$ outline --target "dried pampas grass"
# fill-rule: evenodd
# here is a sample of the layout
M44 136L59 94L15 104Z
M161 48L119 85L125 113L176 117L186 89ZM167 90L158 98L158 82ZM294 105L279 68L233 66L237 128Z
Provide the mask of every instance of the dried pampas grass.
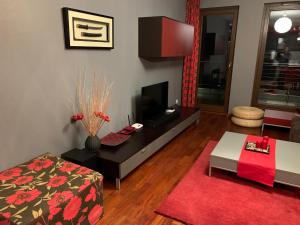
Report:
M79 113L83 115L81 121L83 125L87 131L91 136L96 136L98 132L104 124L105 120L101 117L97 116L97 112L99 114L106 115L106 114L110 100L112 87L112 83L110 83L104 78L98 78L95 73L93 77L89 82L85 74L80 76L77 87L77 91L76 98L77 100L75 106L75 112Z

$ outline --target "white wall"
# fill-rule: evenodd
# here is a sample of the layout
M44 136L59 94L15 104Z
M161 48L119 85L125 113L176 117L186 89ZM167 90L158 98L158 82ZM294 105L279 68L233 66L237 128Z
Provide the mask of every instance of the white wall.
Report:
M239 12L237 32L235 48L235 52L233 68L231 91L230 95L229 110L236 105L251 105L252 92L256 66L260 32L262 22L264 3L281 2L290 2L287 0L201 0L201 8L221 7L228 6L239 6Z
M152 63L138 59L138 17L147 16L167 16L183 21L185 14L185 0L81 0L64 1L50 0L0 0L1 13L0 22L0 141L0 170L24 161L46 152L59 154L75 147L83 147L86 134L80 126L70 125L70 118L74 101L76 82L81 69L85 67L88 73L96 72L106 77L114 83L113 94L109 113L112 120L100 133L100 137L110 132L116 131L127 125L127 116L134 108L134 99L139 93L142 86L169 80L169 104L174 104L176 99L181 99L181 89L182 61L160 62ZM61 7L69 7L115 17L115 50L65 50L64 44Z

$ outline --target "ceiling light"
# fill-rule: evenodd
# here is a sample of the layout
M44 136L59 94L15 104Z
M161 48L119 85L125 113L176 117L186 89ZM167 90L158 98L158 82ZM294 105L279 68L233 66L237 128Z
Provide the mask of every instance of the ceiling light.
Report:
M275 22L274 27L275 31L279 33L285 33L289 31L291 29L292 25L292 20L288 17L282 17L280 18Z

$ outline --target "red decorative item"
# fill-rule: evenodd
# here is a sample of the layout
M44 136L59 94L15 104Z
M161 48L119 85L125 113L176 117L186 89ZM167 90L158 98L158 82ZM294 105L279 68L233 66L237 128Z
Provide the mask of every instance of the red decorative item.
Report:
M110 120L110 117L106 115L105 115L101 118L107 122L111 121Z
M104 114L105 113L99 112L95 112L95 116L100 118L107 122L109 122L110 121L110 117L109 116Z
M71 120L75 122L81 120L83 120L84 116L82 113L78 113L80 114L76 114L71 117Z
M107 135L101 139L101 144L108 146L116 146L121 144L128 140L131 136L129 135L119 134L115 133L111 133Z
M256 143L256 148L261 148L261 141L257 140Z
M264 136L263 139L261 146L262 149L267 149L269 140L269 137L268 136Z
M268 141L264 139L262 142L261 147L263 149L267 149L268 142L266 142Z
M197 76L198 67L199 53L199 42L200 44L199 36L200 26L199 22L200 14L200 0L187 0L186 7L186 22L194 26L194 39L192 55L185 57L184 62L183 72L182 87L182 107L194 107L195 105L196 96Z
M96 112L94 113L96 117L100 117L104 114L101 112Z

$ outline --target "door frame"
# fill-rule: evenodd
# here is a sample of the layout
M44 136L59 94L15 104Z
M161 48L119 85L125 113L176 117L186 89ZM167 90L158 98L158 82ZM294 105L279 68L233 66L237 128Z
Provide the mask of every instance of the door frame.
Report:
M228 113L230 94L231 85L232 77L232 70L234 61L234 57L236 37L238 21L239 6L228 6L224 7L202 8L200 10L200 19L199 17L201 28L200 26L199 51L198 69L197 74L197 85L195 98L198 106L205 111L210 111L227 114ZM201 58L202 38L202 28L203 16L208 16L215 15L213 16L223 15L227 15L230 14L233 16L232 26L231 43L232 43L229 50L226 75L226 83L224 101L224 105L220 106L204 104L200 104L198 97L198 90L199 78L200 74L199 73L199 69L201 65L201 61L200 56Z
M270 14L272 11L293 10L300 10L300 2L298 1L293 1L289 2L264 3L264 8L261 27L260 32L260 36L258 50L257 54L256 63L255 75L253 85L252 94L251 105L257 107L264 109L269 108L269 109L273 109L289 111L295 111L295 107L285 106L281 106L261 104L258 103L259 91L260 84L262 76L263 67L264 61L264 57L266 48L268 31L270 19Z

